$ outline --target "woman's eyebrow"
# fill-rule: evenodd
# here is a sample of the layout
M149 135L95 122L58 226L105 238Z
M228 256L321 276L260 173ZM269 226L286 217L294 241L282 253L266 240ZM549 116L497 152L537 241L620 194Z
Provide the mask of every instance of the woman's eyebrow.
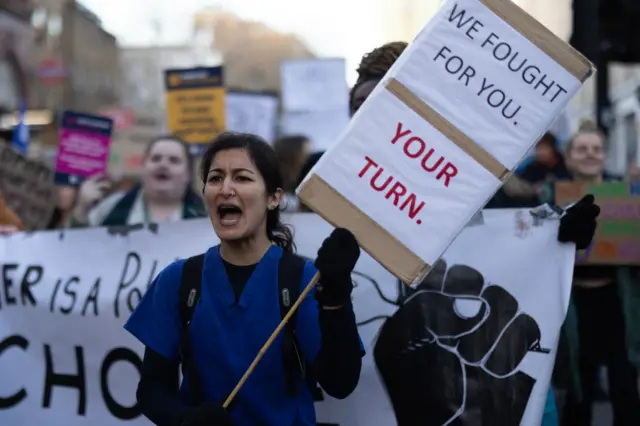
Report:
M245 172L252 174L255 174L255 172L249 169L245 168L234 168L233 170L232 168L232 173ZM213 173L211 172L223 173L224 171L223 169L217 168L213 168L209 170L208 174Z

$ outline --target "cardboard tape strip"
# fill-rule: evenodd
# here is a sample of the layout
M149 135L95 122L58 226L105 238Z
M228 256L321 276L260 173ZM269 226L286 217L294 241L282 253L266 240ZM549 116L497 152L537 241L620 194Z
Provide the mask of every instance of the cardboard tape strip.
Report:
M588 59L581 54L571 46L563 41L549 30L545 26L522 9L512 1L496 0L480 0L489 10L513 27L517 31L581 82L586 81L593 73L595 69Z
M386 85L387 90L440 132L470 156L498 179L503 182L508 178L510 171L491 155L459 130L437 112L421 100L415 95L405 86L397 80L392 78Z
M410 250L394 236L379 225L320 177L314 173L302 185L298 194L300 200L333 226L339 226L349 229L356 237L362 247L366 248L369 255L408 286L415 280L425 276L430 271L430 266Z

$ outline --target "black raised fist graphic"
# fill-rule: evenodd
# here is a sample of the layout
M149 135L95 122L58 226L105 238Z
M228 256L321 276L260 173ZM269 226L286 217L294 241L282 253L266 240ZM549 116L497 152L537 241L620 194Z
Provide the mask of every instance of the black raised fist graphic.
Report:
M516 369L529 351L549 353L540 346L541 333L538 325L532 317L519 311L518 301L499 285L486 285L482 274L469 266L455 265L448 269L446 263L440 260L422 283L407 298L398 310L381 328L374 350L375 363L390 397L399 426L519 426L536 379Z

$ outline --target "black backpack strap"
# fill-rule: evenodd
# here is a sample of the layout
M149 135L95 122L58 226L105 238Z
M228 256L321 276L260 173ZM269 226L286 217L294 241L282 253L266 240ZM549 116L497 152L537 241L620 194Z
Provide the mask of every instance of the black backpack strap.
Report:
M305 263L306 259L289 252L283 251L279 262L278 271L278 285L281 320L285 317L298 298L299 297ZM296 314L295 312L285 326L285 332L283 336L283 345L282 349L284 366L287 383L291 394L296 394L297 390L295 386L296 380L299 374L306 375L307 367L295 333Z
M180 303L179 308L182 327L181 358L183 373L187 375L189 382L189 392L191 396L191 403L195 405L202 401L203 395L196 369L195 361L192 356L189 334L189 326L197 303L200 297L202 281L202 272L205 254L201 254L187 259L184 264L182 274L179 293Z

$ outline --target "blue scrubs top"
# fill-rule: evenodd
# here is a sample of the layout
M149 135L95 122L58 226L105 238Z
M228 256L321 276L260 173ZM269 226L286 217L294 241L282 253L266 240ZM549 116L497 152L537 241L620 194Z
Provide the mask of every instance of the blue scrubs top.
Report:
M281 320L278 293L278 263L283 249L273 244L257 265L245 286L237 303L217 245L206 252L203 269L201 296L195 309L190 327L190 337L193 355L203 391L208 399L222 403L230 393ZM236 424L246 426L315 426L316 422L312 395L302 378L296 388L301 390L296 397L288 393L282 356L282 333L280 333L239 392L230 408L230 412ZM166 267L155 279L124 327L146 346L170 359L178 359L181 339L181 324L179 314L179 289L184 260L179 260ZM309 364L313 362L320 349L321 339L317 303L312 290L300 306L296 316L296 331L302 351ZM301 290L317 272L312 262L307 261L304 269ZM188 380L184 379L180 391L185 403L188 399Z

